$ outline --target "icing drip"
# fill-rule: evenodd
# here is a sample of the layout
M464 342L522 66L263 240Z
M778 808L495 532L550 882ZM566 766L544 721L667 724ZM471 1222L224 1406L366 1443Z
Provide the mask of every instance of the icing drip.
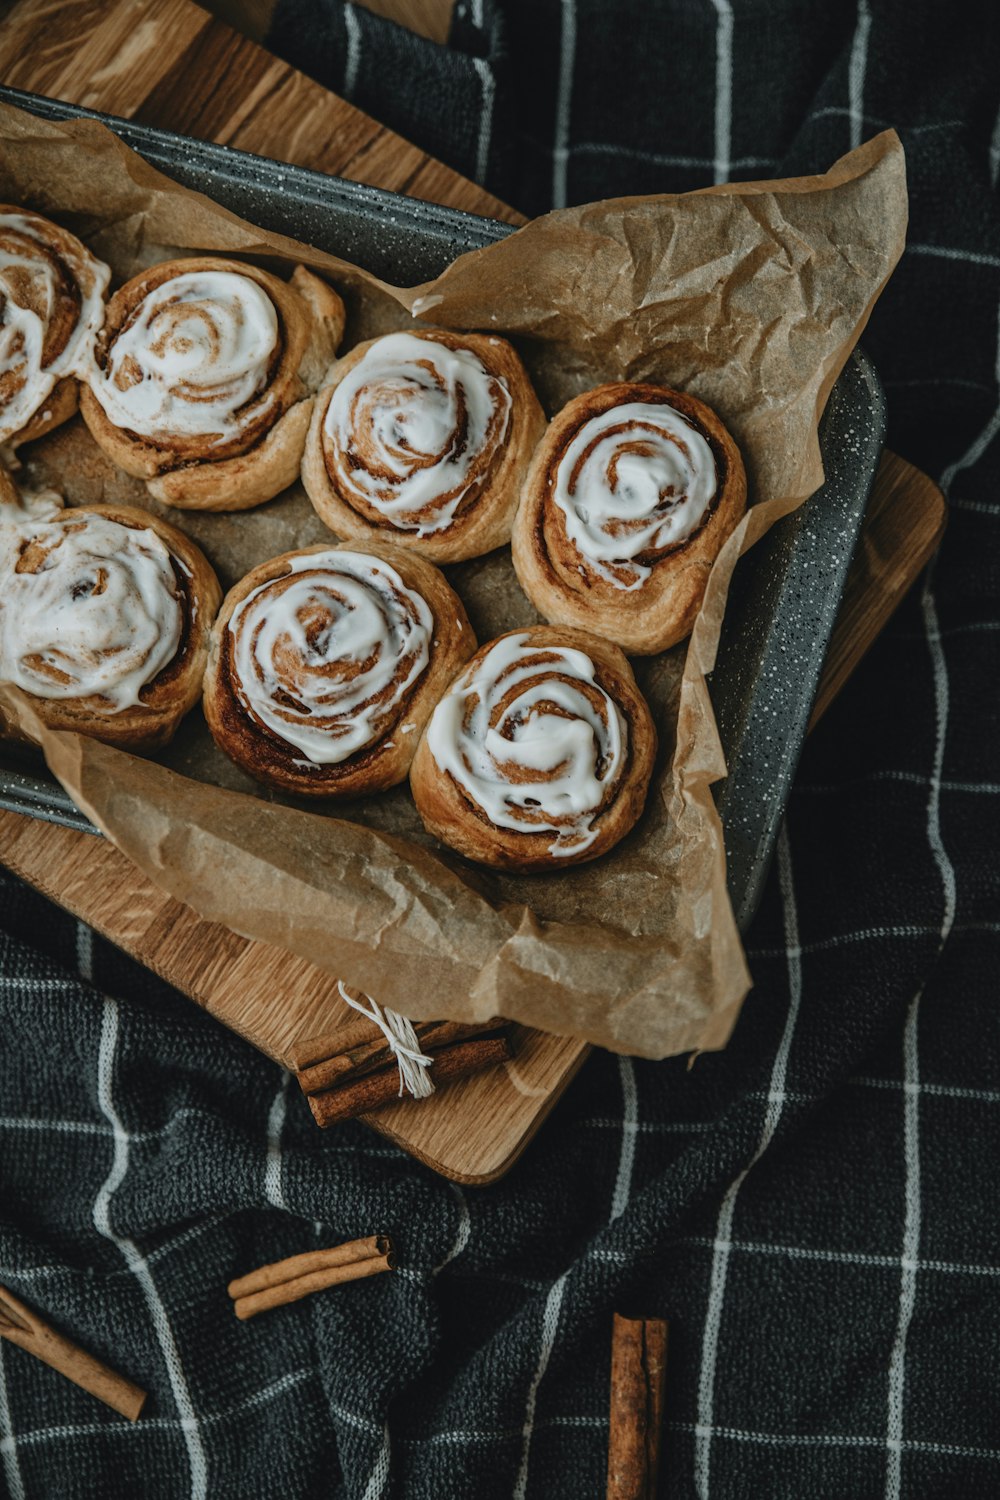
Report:
M639 588L651 574L651 567L635 559L652 552L667 550L689 539L703 522L718 485L713 451L701 433L676 410L664 404L633 402L612 408L584 423L562 456L553 479L552 497L564 515L567 534L585 563L603 578L624 591Z
M429 664L433 617L423 597L406 587L392 566L368 554L332 550L293 558L288 573L258 586L235 608L228 628L233 638L234 690L245 708L282 740L300 750L314 765L338 764L379 741L395 724L405 708L409 692Z
M530 646L525 632L500 638L476 665L466 669L434 711L427 730L428 746L439 768L450 775L495 826L523 833L551 832L557 835L549 850L556 857L577 853L593 844L599 830L593 824L624 771L627 749L627 725L613 699L597 684L594 664L583 651L562 646Z
M103 295L110 277L109 268L92 256L77 240L33 214L1 213L0 224L0 442L7 441L27 425L60 380L68 376L85 377L104 312Z
M346 500L372 510L378 518L419 536L432 535L449 527L467 494L488 469L508 430L512 401L504 379L491 374L471 349L452 349L434 340L399 332L380 339L336 387L323 424L329 460Z
M174 659L182 638L183 616L170 552L153 529L136 530L99 515L75 518L72 512L56 521L21 527L18 543L0 565L0 677L37 696L48 699L101 697L100 712L116 713L140 703L140 691Z
M269 294L251 278L227 271L195 271L174 276L146 294L111 343L105 368L92 377L92 390L111 421L118 427L152 439L181 435L207 438L219 444L240 435L246 409L265 388L281 335L277 313ZM262 407L258 403L252 415L259 419Z

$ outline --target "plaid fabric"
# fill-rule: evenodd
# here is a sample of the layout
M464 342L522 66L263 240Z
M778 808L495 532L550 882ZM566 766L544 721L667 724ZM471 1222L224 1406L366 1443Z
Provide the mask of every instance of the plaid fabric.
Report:
M1000 1492L1000 1288L995 1163L1000 1156L998 839L1000 835L1000 468L998 15L926 3L780 4L775 0L606 6L598 0L461 0L450 50L412 39L374 16L319 0L281 0L270 43L400 128L528 209L610 193L691 187L716 178L821 169L854 143L891 122L907 147L912 196L911 243L865 337L888 389L892 446L940 478L952 505L944 550L808 744L783 829L775 869L747 946L756 984L727 1052L657 1065L595 1055L515 1171L489 1190L453 1188L354 1124L319 1137L287 1078L207 1017L6 876L0 886L0 1009L6 1046L0 1081L0 1281L152 1392L146 1415L132 1428L20 1352L0 1345L0 1474L10 1497L143 1496L558 1497L579 1500L604 1493L611 1310L664 1314L671 1322L663 1492L672 1497L993 1497ZM399 1240L401 1270L238 1325L224 1293L229 1277L267 1259L385 1227Z

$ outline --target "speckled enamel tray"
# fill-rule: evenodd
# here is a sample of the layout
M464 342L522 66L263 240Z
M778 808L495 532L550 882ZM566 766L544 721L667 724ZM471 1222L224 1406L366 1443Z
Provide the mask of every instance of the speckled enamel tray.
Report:
M768 868L851 559L882 448L885 420L883 396L874 367L860 349L853 355L832 392L819 434L827 482L805 506L777 525L739 564L734 578L711 689L730 775L716 791L726 839L729 887L741 930L753 915ZM84 117L100 120L157 168L259 226L288 234L352 261L397 284L414 284L434 277L458 254L496 241L513 231L508 225L1 87L0 100L51 118ZM0 807L97 833L45 770L27 769L15 752L0 745Z

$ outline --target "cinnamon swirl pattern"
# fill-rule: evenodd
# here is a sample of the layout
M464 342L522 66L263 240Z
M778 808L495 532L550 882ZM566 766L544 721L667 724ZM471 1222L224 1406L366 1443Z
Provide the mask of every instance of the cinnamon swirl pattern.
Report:
M8 205L0 205L0 442L13 447L42 435L74 414L78 403L77 377L84 378L89 368L95 339L104 318L104 296L111 273L75 237L38 214Z
M359 346L333 367L329 386L317 400L303 463L303 482L319 515L338 536L362 540L379 535L444 563L480 555L508 541L524 473L545 419L518 355L506 341L492 336L423 330L388 335Z
M131 749L163 745L200 695L210 624L222 596L215 575L197 547L172 527L137 509L98 507L37 516L27 507L15 518L8 510L0 534L4 550L0 565L0 677L33 696L37 713L49 727L76 730Z
M145 479L155 498L182 508L241 510L270 499L297 478L312 407L312 397L343 333L344 309L338 294L300 266L287 284L256 267L210 257L164 263L132 279L112 297L81 406L89 428L104 451L126 472Z
M426 828L469 859L497 867L525 871L563 867L603 855L630 830L643 810L658 742L651 716L624 656L616 647L584 631L546 626L503 635L477 652L435 709L411 769L411 790Z
M336 796L379 791L404 780L426 719L450 679L475 648L475 639L461 603L435 566L390 545L377 543L364 549L322 546L284 555L255 569L227 596L214 630L205 687L205 714L215 740L230 758L263 783L307 796Z
M521 586L548 620L592 628L636 655L665 650L691 632L712 564L746 508L746 477L737 447L714 411L692 396L653 385L620 383L599 387L572 400L554 420L534 456L523 490L512 541L513 561Z

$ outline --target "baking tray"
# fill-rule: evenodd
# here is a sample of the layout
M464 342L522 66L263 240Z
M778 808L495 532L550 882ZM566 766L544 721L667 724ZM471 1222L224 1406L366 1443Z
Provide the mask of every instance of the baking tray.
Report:
M726 843L728 884L739 927L745 931L759 900L808 723L810 711L884 440L885 403L874 367L862 350L855 351L834 387L819 430L826 483L804 506L773 527L736 568L710 688L730 775L715 788ZM84 117L102 122L155 167L257 225L293 237L358 264L397 284L415 284L435 277L460 253L496 242L514 230L506 224L0 86L0 100L51 119ZM9 746L0 746L0 807L98 834L53 778Z

